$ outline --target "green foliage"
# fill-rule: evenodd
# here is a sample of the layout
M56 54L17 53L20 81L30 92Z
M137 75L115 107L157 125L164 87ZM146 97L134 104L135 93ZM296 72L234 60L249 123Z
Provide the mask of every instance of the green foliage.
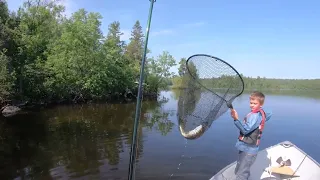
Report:
M8 59L6 56L3 52L0 52L0 89L0 103L4 101L8 98L10 97L13 83L14 75L15 74L10 74L7 67L8 67Z
M120 23L117 21L110 24L109 28L109 32L106 40L104 44L103 57L106 57L106 68L110 69L109 72L111 87L107 88L113 92L121 92L126 88L131 89L134 87L135 75L135 68L134 70L135 63L129 60L130 58L125 56L124 53L126 49L126 45L125 42L120 40L120 36L123 34L120 30Z
M320 79L274 79L269 79L264 77L262 78L258 76L257 78L246 77L242 77L245 83L245 88L248 89L264 89L283 90L289 89L298 90L320 90Z
M146 81L148 85L147 91L148 90L156 93L159 88L165 88L168 84L166 80L166 79L171 77L175 74L169 71L171 67L176 65L174 57L171 55L166 51L165 51L155 59L154 57L148 59L148 62L147 67L148 71Z
M99 39L102 39L102 34L99 29L101 15L94 13L87 13L83 8L77 12L73 14L71 18L63 24L61 35L59 39L53 43L48 54L48 58L45 64L51 77L47 78L46 84L48 89L52 88L51 93L59 92L54 95L63 95L60 98L71 96L82 97L88 94L100 94L102 85L110 78L105 73L99 74L97 72L102 70L106 67L104 61L102 61L100 49L101 49ZM108 87L108 84L104 85Z
M129 43L126 49L125 54L128 59L130 59L130 63L134 69L133 69L135 73L135 76L138 80L139 75L140 67L143 55L144 41L144 36L142 30L142 28L139 21L136 21L131 32L130 42Z
M12 47L11 51L16 52L10 56L11 60L10 63L17 76L17 81L15 84L17 94L16 95L23 99L39 100L45 97L46 93L44 83L46 75L44 69L44 63L47 59L47 53L49 45L53 43L58 36L58 28L59 22L63 8L60 6L55 5L51 2L47 3L40 3L37 1L28 1L17 12L18 15L15 26L11 28L13 36L12 37L16 47Z
M136 21L133 27L130 41L127 45L121 38L120 22L115 21L108 25L108 33L104 36L101 30L101 21L102 17L99 13L91 12L81 9L74 13L68 19L64 14L65 7L54 1L29 0L24 2L17 12L9 12L6 2L0 1L0 48L1 78L0 83L2 99L9 98L9 94L16 99L34 101L86 100L106 98L124 93L129 90L135 93L136 83L139 77L140 65L143 56L144 36L140 22ZM171 76L169 69L176 64L169 52L165 52L155 60L151 59L146 66L146 81L145 89L150 93L157 93L159 88L165 88L170 82L167 78Z
M189 69L190 73L187 73L186 64L186 59L184 58L182 58L179 63L180 65L178 69L179 71L179 76L177 76L173 77L172 82L172 88L193 88L197 89L199 88L199 84L195 81L200 81L196 67L191 62L189 65Z
M180 67L179 65L178 72L178 74L181 76L183 76L186 70L186 58L182 58L179 63Z

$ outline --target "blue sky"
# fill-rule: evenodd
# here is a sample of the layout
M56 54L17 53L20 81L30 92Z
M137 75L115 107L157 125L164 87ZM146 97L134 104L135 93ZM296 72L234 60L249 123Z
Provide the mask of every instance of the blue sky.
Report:
M258 76L276 78L320 78L320 10L320 1L282 0L252 1L198 0L157 0L154 5L148 48L152 51L152 56L157 56L164 50L169 51L175 58L177 62L183 57L188 57L194 54L203 53L213 55L225 60L231 64L242 74L254 77ZM140 21L145 32L150 3L149 0L79 0L61 0L66 7L66 13L69 15L80 8L84 8L88 11L98 12L103 16L101 29L106 33L108 24L116 20L120 21L124 40L129 39L131 28L136 20ZM21 4L23 0L8 0L9 9L16 10Z

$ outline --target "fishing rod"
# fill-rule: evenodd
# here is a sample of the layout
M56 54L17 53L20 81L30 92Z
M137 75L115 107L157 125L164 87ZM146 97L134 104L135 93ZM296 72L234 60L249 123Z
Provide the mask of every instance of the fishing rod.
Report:
M139 125L141 109L142 92L144 77L144 69L146 57L148 40L150 27L152 14L154 2L156 2L156 0L149 0L150 2L149 14L147 24L146 34L145 38L144 47L144 54L143 54L141 66L140 71L140 76L139 83L137 100L135 116L134 124L133 129L133 134L131 147L130 156L129 169L128 180L133 180L136 178L134 177L135 167L136 152L137 146L137 130Z

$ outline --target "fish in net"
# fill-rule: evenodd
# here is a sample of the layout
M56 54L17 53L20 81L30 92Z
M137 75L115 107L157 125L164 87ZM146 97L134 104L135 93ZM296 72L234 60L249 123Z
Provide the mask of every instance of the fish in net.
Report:
M195 139L201 137L206 130L211 126L212 122L216 120L230 108L233 108L232 103L234 99L242 94L244 89L244 83L242 78L235 68L226 62L218 58L209 55L201 54L197 54L188 58L186 62L186 67L181 75L181 87L179 92L178 107L179 131L186 139Z

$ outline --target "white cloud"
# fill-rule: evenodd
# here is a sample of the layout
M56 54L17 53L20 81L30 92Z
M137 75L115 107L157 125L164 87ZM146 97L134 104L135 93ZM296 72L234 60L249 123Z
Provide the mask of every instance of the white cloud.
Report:
M122 34L123 33L120 38L121 41L128 41L131 35L131 30L127 29L121 30Z

